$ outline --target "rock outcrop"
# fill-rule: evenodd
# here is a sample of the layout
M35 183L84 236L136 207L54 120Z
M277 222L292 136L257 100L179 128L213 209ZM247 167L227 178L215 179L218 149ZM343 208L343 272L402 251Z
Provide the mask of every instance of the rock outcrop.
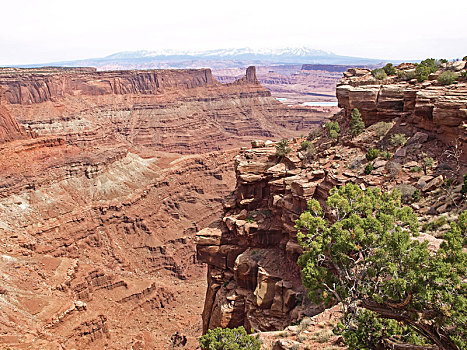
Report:
M163 70L98 72L88 69L63 69L55 68L33 69L0 69L0 85L6 88L5 97L9 109L20 125L41 135L62 136L68 143L83 147L122 143L141 152L165 151L188 154L193 154L247 145L253 137L274 138L295 136L326 118L330 113L306 107L291 108L278 102L256 79L255 67L250 67L244 77L231 84L221 84L214 80L209 69L187 70Z
M403 81L395 76L390 77L384 81L378 81L373 77L368 69L349 69L342 80L338 84L336 92L340 107L344 109L345 116L349 116L353 108L358 108L366 125L370 125L382 121L391 121L397 118L403 123L407 123L434 134L448 146L458 145L463 151L463 157L467 160L467 81L461 77L456 84L445 86L440 85L434 79L419 84L415 79L410 81ZM400 65L401 69L413 69L410 65Z
M16 120L10 113L4 104L4 89L0 88L0 143L17 139L24 138L26 133L21 129Z

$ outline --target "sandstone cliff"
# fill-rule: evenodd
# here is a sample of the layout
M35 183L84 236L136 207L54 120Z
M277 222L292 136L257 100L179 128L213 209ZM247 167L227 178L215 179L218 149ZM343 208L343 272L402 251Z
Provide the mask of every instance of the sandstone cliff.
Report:
M194 233L216 220L222 214L221 198L230 193L235 185L233 158L242 144L259 135L274 138L295 135L321 121L327 114L304 108L290 108L278 102L256 81L254 68L250 68L246 77L233 84L223 85L213 81L209 70L100 72L87 68L71 69L46 68L33 70L0 69L0 83L6 90L2 105L0 122L7 126L0 149L0 262L5 279L0 282L0 334L0 347L39 349L75 348L98 349L168 349L176 343L181 347L196 348L196 338L202 332L200 319L205 288L205 268L196 259ZM190 303L186 303L186 295L191 295Z
M4 91L0 86L0 143L17 139L25 137L25 132L21 129L16 120L10 113L4 104Z
M408 123L429 132L433 133L448 146L455 146L456 140L463 151L464 160L467 155L467 84L465 78L460 78L456 84L442 86L436 82L436 75L432 75L428 81L419 84L416 80L403 81L394 76L382 82L375 79L367 69L349 69L337 87L336 92L340 107L344 109L345 116L349 116L353 108L358 108L366 125L371 125L380 121L391 121L399 117L401 123Z
M294 224L299 215L306 207L307 199L316 198L324 205L329 191L332 187L350 182L359 184L362 189L375 185L389 191L396 187L402 191L405 199L418 214L423 224L449 212L453 217L467 205L460 194L459 178L467 169L466 161L445 152L457 140L464 141L467 118L464 105L467 95L464 82L452 87L439 87L435 89L433 115L417 114L422 102L404 99L408 92L399 86L349 85L353 80L352 69L338 87L339 105L345 109L334 118L343 126L339 143L327 138L324 129L316 131L313 141L317 153L309 159L299 147L304 138L291 140L292 152L283 158L276 157L273 145L265 146L264 142L253 142L254 148L244 151L236 157L235 165L237 181L236 190L224 201L224 213L219 222L197 233L197 257L208 265L208 285L203 314L203 330L218 327L234 327L242 325L249 330L269 331L283 329L292 322L321 311L320 307L309 302L300 281L300 272L296 262L301 250L298 244ZM359 108L368 127L363 134L352 139L348 133L349 116L352 108ZM363 171L368 162L365 155L370 147L388 150L390 159L378 159L371 163L374 168L369 175ZM416 99L426 95L431 90L427 87L406 87ZM426 155L435 159L433 167L426 175L421 171ZM401 144L391 144L391 136L397 133L406 135L408 142ZM439 241L423 232L421 239L428 239L433 246L439 245ZM414 203L411 196L417 190L421 195L421 202ZM386 121L383 129L373 123ZM362 70L366 79L368 70ZM446 229L446 224L437 234Z

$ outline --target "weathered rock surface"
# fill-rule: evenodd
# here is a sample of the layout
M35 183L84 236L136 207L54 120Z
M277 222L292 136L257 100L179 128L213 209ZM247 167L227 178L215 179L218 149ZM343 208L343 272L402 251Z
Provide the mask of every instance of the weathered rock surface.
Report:
M434 135L449 147L457 146L463 150L462 158L467 159L467 84L465 80L459 79L458 83L446 86L442 86L432 81L421 83L403 81L397 80L394 76L382 82L372 77L369 70L363 71L358 71L350 69L339 83L336 90L339 106L344 109L345 116L349 116L353 108L358 108L366 125L370 125L382 121L392 121L397 119L402 123L408 123Z

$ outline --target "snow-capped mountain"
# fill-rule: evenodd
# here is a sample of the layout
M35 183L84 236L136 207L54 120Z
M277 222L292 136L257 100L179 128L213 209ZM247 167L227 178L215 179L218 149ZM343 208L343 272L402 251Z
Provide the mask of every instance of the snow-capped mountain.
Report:
M316 57L337 56L330 52L304 47L274 49L266 48L255 49L246 47L247 48L235 48L199 51L167 50L147 51L149 50L131 51L126 51L113 54L105 57L107 59L129 59L166 57L181 56L204 58L232 58L239 57L244 58L245 56L260 57L270 56L270 58L277 57L289 58L300 57Z

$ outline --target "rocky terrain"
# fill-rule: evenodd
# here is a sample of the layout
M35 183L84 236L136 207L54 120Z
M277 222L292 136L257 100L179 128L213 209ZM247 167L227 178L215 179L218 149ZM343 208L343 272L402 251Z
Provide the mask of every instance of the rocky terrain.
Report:
M221 199L234 189L233 159L239 148L258 136L276 139L300 135L329 115L306 107L291 108L279 102L258 83L253 66L244 77L230 84L222 84L213 79L210 70L194 70L97 72L93 69L0 69L1 102L0 107L0 266L0 348L11 349L164 349L173 345L190 348L196 347L196 339L202 332L201 316L206 285L204 267L196 261L194 233L216 220L222 212Z
M326 342L331 349L339 346L327 343L333 339L331 333L321 342L313 338L313 332L303 333L311 323L301 328L287 326L318 314L324 310L309 301L301 283L300 272L296 262L302 250L297 242L295 221L306 208L307 200L314 198L324 205L330 188L350 182L359 184L362 189L374 186L387 190L398 188L405 203L413 208L419 217L422 229L420 239L429 241L430 246L437 247L450 222L467 206L461 194L462 176L467 170L465 159L467 129L467 116L466 112L467 93L465 79L448 86L440 86L434 79L424 83L387 81L378 85L368 69L349 69L337 87L337 97L343 110L333 118L341 124L341 135L337 141L329 138L324 128L313 130L308 139L313 145L311 154L302 148L305 138L290 139L291 153L279 158L273 143L258 141L252 142L252 148L243 150L235 159L237 183L235 190L224 202L224 213L219 221L197 233L197 258L208 265L207 288L203 314L203 330L215 328L244 326L247 330L263 332L264 348L283 349L324 348ZM352 139L348 133L350 111L354 108L358 108L366 125L365 132ZM390 153L369 162L365 156L370 147ZM402 135L403 142L394 142L394 135ZM369 174L364 171L367 164L373 165ZM425 165L427 157L434 160L430 166ZM322 316L326 321L330 316Z

